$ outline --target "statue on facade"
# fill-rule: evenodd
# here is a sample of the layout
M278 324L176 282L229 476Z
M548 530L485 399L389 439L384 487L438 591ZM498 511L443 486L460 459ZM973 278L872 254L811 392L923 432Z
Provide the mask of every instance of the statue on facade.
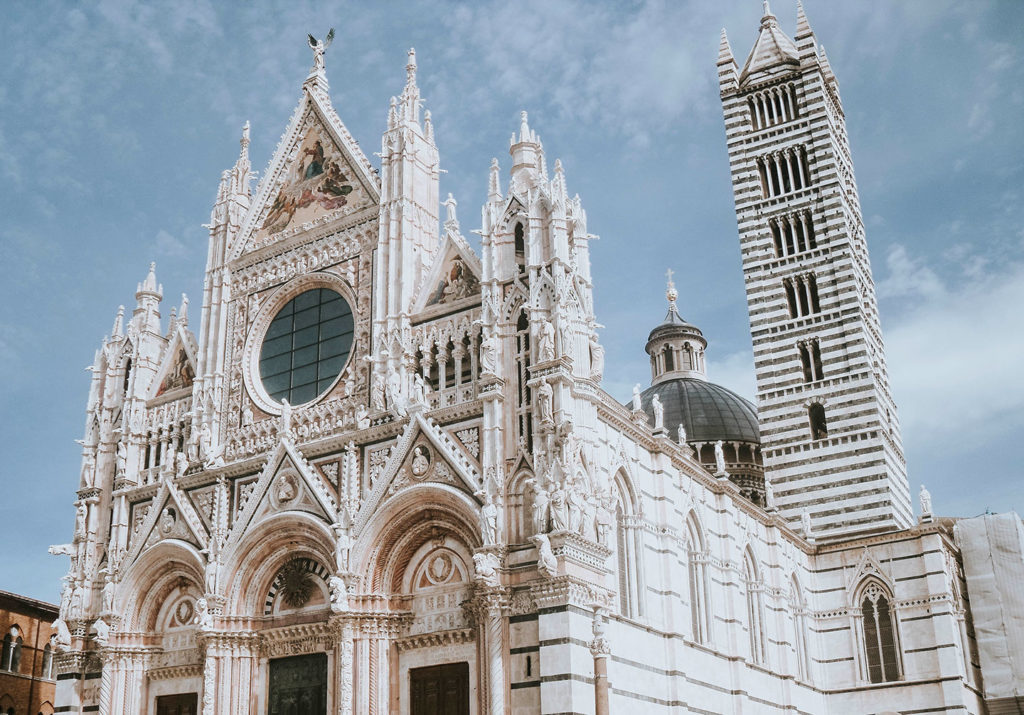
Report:
M480 513L481 531L484 545L495 545L498 541L498 511L488 488L475 492L475 495L483 499L484 503L481 507Z
M371 406L376 411L384 411L386 408L385 391L386 387L386 382L384 377L379 371L375 371L373 376L371 390Z
M539 362L546 362L554 359L555 355L554 348L554 329L550 321L544 319L540 319L538 329L538 350Z
M110 628L102 618L98 618L94 623L95 637L96 642L101 646L106 646L109 639Z
M801 511L801 526L805 539L809 540L813 538L812 533L812 524L810 514L806 507Z
M677 441L679 445L684 446L687 444L687 435L685 427L683 423L679 423L677 427Z
M330 602L330 608L333 613L338 613L348 609L348 593L346 584L343 578L337 575L332 575L329 580Z
M52 649L58 652L66 652L70 650L71 642L71 633L63 617L59 617L52 625L56 632L50 637L49 641Z
M615 501L614 496L610 491L607 494L598 496L596 500L596 507L595 524L598 542L606 546L609 546L609 536L614 524L615 513L614 511Z
M347 526L340 522L336 522L333 527L336 536L335 547L335 566L338 573L348 572L349 568L351 544L351 526Z
M80 502L76 508L76 519L74 535L76 539L83 539L86 535L86 525L87 511L84 502Z
M921 513L922 517L932 517L932 499L930 493L926 488L923 482L920 487L919 497Z
M419 405L426 405L426 395L429 393L430 389L426 383L423 375L419 373L414 373L413 380L412 403Z
M652 403L651 403L654 415L654 430L664 430L664 408L659 396L655 393L652 398Z
M546 377L542 379L537 389L537 401L540 417L540 421L542 425L548 425L553 424L553 390Z
M475 578L477 582L486 587L496 587L500 585L497 569L501 564L496 554L485 552L481 552L473 555Z
M389 369L387 377L387 397L390 408L399 416L404 416L407 412L407 403L404 393L402 376L396 369Z
M368 411L365 405L361 405L357 409L355 415L356 425L357 429L366 429L370 427L370 421Z
M127 456L126 448L123 442L118 442L116 450L116 473L119 478L123 478L126 472Z
M111 613L115 612L115 605L116 583L113 578L113 574L110 569L104 569L105 575L105 580L101 595L102 605L102 609L104 613Z
M242 406L241 421L242 426L251 426L254 422L254 415L251 406L246 400Z
M568 521L566 497L565 491L559 483L552 481L550 485L548 494L551 525L551 531L557 531L566 530L568 527Z
M480 355L480 371L483 376L497 376L497 361L498 357L499 341L496 335L493 332L484 338L481 344Z
M330 46L334 38L334 28L331 28L323 41L318 40L312 34L308 34L308 43L314 54L314 63L313 70L316 72L323 72L325 68L324 59L325 50Z
M715 445L714 449L716 468L716 476L721 476L727 474L725 467L726 465L724 453L723 442L722 440L718 440Z
M533 531L538 534L547 532L548 528L548 514L549 500L547 491L540 486L536 478L531 478L526 480L527 485L533 492L532 513Z
M187 470L189 465L189 461L185 453L185 452L180 451L175 453L175 470L176 476L180 478Z
M583 516L586 500L586 496L583 490L583 480L582 476L578 476L567 483L567 489L566 502L568 518L568 529L573 532L582 534L584 532L583 525Z
M537 534L530 538L537 548L538 554L538 558L537 567L540 574L546 578L554 578L557 574L557 561L553 553L548 536L544 534Z
M560 354L567 356L571 355L572 341L572 329L569 320L561 315L558 322L559 329Z
M767 511L775 511L774 489L771 481L769 478L765 478L765 507Z
M223 460L222 456L223 446L213 447L212 440L212 432L208 423L204 423L200 429L199 438L199 457L205 468L209 469L218 467L223 465Z
M589 341L591 361L590 378L600 383L603 376L604 364L604 348L600 343L596 333L591 333L589 337Z
M288 437L292 436L292 407L286 398L281 400L281 412L279 420L279 434L283 437Z
M641 393L641 387L639 383L634 385L632 393L632 408L634 412L642 410Z
M206 597L200 597L196 603L196 614L194 623L198 625L200 629L205 631L213 629L213 616L209 609Z

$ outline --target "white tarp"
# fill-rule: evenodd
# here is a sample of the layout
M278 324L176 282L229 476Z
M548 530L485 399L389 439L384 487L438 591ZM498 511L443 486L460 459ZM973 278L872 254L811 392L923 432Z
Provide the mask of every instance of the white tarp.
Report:
M1024 695L1024 524L1015 512L1000 514L990 514L958 521L955 526L955 538L961 550L986 699L1013 698Z

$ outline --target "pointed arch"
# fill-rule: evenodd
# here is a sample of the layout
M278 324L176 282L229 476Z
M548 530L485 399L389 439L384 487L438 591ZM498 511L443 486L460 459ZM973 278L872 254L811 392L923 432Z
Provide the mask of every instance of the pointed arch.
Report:
M709 557L705 533L695 510L691 509L686 518L686 541L688 561L688 580L691 634L692 639L698 643L709 643L711 639L711 630L710 595L707 568Z
M746 604L748 634L751 659L757 663L765 663L767 656L763 596L764 586L757 560L751 547L748 543L743 552L743 575Z
M123 631L151 632L156 630L158 616L166 600L176 591L193 590L197 593L204 593L203 558L194 545L177 539L169 539L159 542L141 553L124 574L118 587L115 609L123 615Z
M797 675L801 680L811 681L811 664L808 646L807 630L808 626L807 622L809 613L803 590L795 571L790 578L790 590L789 597L793 628L793 642L797 664Z
M639 503L631 480L625 467L620 467L615 473L612 479L612 488L615 499L616 526L614 544L614 556L618 579L618 601L620 613L624 616L633 618L642 617L645 611L643 569L643 532L641 526L639 512Z
M858 634L862 640L860 649L862 656L862 677L867 681L873 683L891 682L901 679L901 651L898 630L898 623L895 612L893 594L890 588L880 579L872 575L865 578L856 589L857 618L862 622Z
M509 480L506 499L506 517L507 531L510 544L528 543L530 538L536 531L533 516L533 490L528 487L528 480L534 479L534 474L527 464L526 460L522 460L517 470Z

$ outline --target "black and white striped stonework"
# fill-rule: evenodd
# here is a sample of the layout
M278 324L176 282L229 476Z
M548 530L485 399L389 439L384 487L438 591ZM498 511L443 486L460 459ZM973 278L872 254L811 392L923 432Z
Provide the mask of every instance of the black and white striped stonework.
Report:
M817 537L910 526L912 513L896 410L890 391L872 275L838 85L825 57L817 52L810 32L796 36L799 65L792 56L739 78L730 50L724 42L718 65L754 352L760 427L766 479L770 478L779 511L795 524L807 509Z

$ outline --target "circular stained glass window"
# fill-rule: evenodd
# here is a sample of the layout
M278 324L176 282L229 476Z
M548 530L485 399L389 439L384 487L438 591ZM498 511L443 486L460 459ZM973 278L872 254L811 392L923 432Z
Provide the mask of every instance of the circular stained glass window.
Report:
M353 316L349 303L338 293L325 287L303 292L283 306L271 323L263 340L259 362L260 377L267 394L276 401L286 400L293 405L306 403L325 393L339 376L349 356L353 340Z

